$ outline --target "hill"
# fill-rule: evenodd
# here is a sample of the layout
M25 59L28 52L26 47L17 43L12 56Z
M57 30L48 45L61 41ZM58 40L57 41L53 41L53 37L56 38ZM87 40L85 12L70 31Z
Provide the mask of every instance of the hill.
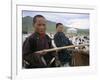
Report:
M34 29L32 25L32 17L28 16L24 17L22 17L22 33L29 33L34 31ZM47 19L47 32L55 32L56 30L56 23L51 21L48 21ZM89 34L89 29L77 29L78 34ZM68 27L64 26L66 28L64 29L65 31L69 28L71 27L66 26Z

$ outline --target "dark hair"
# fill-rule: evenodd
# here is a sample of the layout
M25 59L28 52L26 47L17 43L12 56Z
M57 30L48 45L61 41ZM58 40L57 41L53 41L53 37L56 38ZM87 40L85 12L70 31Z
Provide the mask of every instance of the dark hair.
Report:
M36 18L39 17L45 18L45 17L41 15L37 15L33 17L33 24L37 23L36 22Z
M61 23L57 23L56 25L56 29L59 25L64 25Z

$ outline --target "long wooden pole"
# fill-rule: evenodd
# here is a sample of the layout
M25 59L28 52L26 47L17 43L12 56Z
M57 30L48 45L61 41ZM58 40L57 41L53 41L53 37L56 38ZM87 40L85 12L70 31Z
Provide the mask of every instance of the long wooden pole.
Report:
M49 52L59 50L71 48L78 47L89 46L89 44L82 44L78 45L72 45L61 47L54 48L50 49L46 49L39 51L36 52L41 52L41 51L45 52Z

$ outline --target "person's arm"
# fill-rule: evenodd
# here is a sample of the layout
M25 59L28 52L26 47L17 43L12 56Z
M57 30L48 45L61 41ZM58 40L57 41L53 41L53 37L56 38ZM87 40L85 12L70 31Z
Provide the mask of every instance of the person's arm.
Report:
M33 53L30 48L30 42L29 38L26 38L26 39L23 44L22 51L23 59L29 62L31 62L32 58L31 60L32 56L32 52Z
M66 37L67 42L68 40L68 45L73 45L71 41L70 42L69 38Z
M63 39L62 44L63 42L64 46L69 45L73 45L71 41L70 42L69 38L66 37L64 33L60 36L62 36L62 41Z
M44 64L41 59L41 57L42 53L40 52L36 52L32 51L31 47L32 48L31 44L32 46L31 39L29 38L27 38L23 44L22 52L23 54L23 60L28 61L26 62L30 62L28 63L32 65L35 67L40 67L44 66Z

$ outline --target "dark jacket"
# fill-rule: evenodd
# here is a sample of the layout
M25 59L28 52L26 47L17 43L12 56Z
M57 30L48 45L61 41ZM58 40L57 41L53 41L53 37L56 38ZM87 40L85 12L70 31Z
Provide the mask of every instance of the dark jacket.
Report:
M23 44L22 53L23 53L22 57L23 55L23 60L27 61L29 64L26 68L36 68L49 67L48 65L44 65L42 61L41 60L41 56L36 55L34 52L39 51L45 49L53 48L52 47L51 42L51 38L50 40L49 36L45 35L45 37L41 39L38 33L33 33L32 35L27 38ZM43 56L47 64L49 64L50 61L54 56L52 52L50 53L49 53Z
M72 45L71 41L67 38L63 32L57 32L54 36L54 41L57 47L61 47L65 46ZM58 51L59 60L64 64L67 62L69 62L71 57L69 54L68 50L66 49L64 50L62 50Z

